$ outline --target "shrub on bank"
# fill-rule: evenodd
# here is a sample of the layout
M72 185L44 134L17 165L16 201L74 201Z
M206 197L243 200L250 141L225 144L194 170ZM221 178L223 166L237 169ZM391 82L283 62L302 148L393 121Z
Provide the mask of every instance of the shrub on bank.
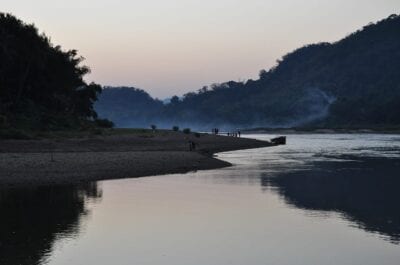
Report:
M1 115L0 116L0 128L5 128L7 124L7 118L5 116Z
M96 119L95 122L96 125L101 128L112 128L114 127L114 123L111 121L107 119Z
M6 129L0 129L0 139L8 139L23 140L32 139L33 137L26 132L25 131L13 128L10 128Z

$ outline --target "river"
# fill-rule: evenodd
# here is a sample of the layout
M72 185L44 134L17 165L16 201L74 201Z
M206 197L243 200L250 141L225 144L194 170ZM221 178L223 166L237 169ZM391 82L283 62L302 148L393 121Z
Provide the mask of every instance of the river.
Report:
M370 134L294 134L288 136L285 146L236 151L217 154L219 158L231 162L235 166L222 169L133 179L115 180L88 184L51 187L17 188L0 191L0 264L8 265L21 264L40 264L63 265L71 264L166 265L256 265L265 264L282 265L367 264L400 265L400 135ZM270 139L274 135L246 135L251 138Z

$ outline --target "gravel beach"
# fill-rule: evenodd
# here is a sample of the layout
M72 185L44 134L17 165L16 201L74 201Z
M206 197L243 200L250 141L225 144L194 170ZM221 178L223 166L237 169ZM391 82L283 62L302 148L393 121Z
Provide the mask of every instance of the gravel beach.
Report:
M128 134L101 136L79 139L10 140L0 140L0 186L21 185L45 185L75 183L111 179L128 178L176 173L182 173L196 170L220 168L230 166L227 162L219 160L213 157L214 153L218 152L272 146L269 142L260 141L251 139L203 134L199 138L194 136L176 132L163 131L152 134ZM189 151L189 141L194 141L197 147L195 151Z

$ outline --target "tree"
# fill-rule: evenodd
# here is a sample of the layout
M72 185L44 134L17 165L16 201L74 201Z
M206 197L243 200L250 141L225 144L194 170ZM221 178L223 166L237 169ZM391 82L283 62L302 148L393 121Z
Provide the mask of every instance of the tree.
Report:
M175 95L175 96L172 97L170 103L170 104L175 105L179 103L180 101L179 97Z
M0 13L0 114L6 117L11 126L22 126L36 128L45 128L61 126L77 126L83 122L97 117L96 113L93 108L93 104L101 90L100 86L94 83L88 84L82 78L91 71L88 67L81 64L84 58L78 55L77 50L62 50L60 46L54 46L46 35L39 33L37 28L32 24L26 24L10 14Z

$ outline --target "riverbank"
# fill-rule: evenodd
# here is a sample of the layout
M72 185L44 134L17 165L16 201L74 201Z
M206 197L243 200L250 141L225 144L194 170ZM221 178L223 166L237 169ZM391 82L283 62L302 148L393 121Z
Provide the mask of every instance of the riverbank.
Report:
M219 152L272 146L269 142L251 139L201 134L199 138L194 134L184 134L179 132L165 131L156 131L144 130L135 132L122 130L108 135L102 135L79 138L60 138L32 140L0 140L0 185L4 186L17 185L46 185L75 183L110 179L127 178L177 173L183 173L196 170L213 169L231 166L228 162L215 159L212 155ZM195 142L197 147L195 152L189 152L189 141Z

